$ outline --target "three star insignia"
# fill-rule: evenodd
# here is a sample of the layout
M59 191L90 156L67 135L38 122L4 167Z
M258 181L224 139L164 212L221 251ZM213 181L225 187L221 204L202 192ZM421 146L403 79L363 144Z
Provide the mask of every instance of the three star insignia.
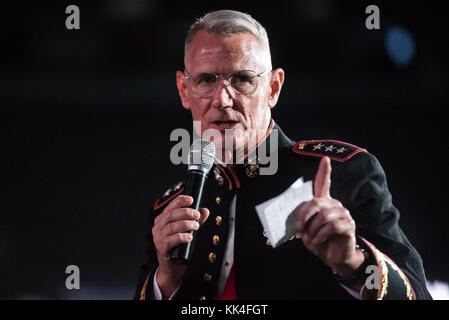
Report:
M366 152L366 149L361 148L357 146L345 142L334 140L306 140L296 143L293 147L293 151L299 154L309 155L322 157L327 156L336 161L343 162L347 160L359 152Z
M155 204L153 209L156 210L158 209L175 197L176 197L176 195L180 194L183 189L183 181L182 181L178 183L169 188L162 196L161 198L157 200Z

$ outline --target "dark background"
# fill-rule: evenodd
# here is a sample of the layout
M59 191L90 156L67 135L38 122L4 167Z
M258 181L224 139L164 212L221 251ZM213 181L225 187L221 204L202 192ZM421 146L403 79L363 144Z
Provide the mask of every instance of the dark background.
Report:
M279 102L272 115L292 139L334 138L362 146L378 157L386 172L393 200L402 213L400 225L423 258L427 279L449 281L447 182L448 119L444 109L448 106L447 13L435 0L424 5L403 1L393 3L319 0L270 2L266 4L244 1L230 1L213 3L129 0L111 1L59 1L1 6L0 105L2 196L0 211L0 299L129 299L133 295L143 254L147 215L155 200L182 177L186 168L173 166L169 161L170 133L175 128L191 128L191 116L180 105L175 84L175 71L183 69L183 41L187 29L194 19L212 10L227 8L248 12L265 26L269 34L274 67L283 67L287 77ZM397 65L386 50L386 35L394 25L406 28L416 44L413 59L405 66ZM81 14L81 30L65 29L65 7L70 4L78 4ZM69 291L65 287L65 267L72 264L79 266L81 273L81 289ZM374 3L380 7L381 30L365 29L365 7Z

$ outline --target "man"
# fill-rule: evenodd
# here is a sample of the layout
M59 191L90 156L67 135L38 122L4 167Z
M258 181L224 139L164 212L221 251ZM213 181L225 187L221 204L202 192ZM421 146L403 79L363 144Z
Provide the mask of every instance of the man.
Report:
M185 45L185 70L177 72L177 86L183 107L191 111L196 133L200 135L211 129L220 132L222 138L213 140L219 155L207 181L202 208L199 212L189 208L193 199L182 195L183 181L168 190L155 204L150 217L151 225L147 240L147 261L142 268L136 295L140 299L417 299L429 299L421 259L398 226L399 213L392 203L384 173L376 158L363 149L347 143L330 140L293 142L286 137L271 117L271 109L276 105L284 80L284 70L278 69L272 70L268 39L265 29L247 14L228 10L220 10L206 15L193 24L188 33ZM297 235L275 249L270 246L255 210L255 206L282 193L299 177L314 181L314 198L296 208L294 213ZM193 240L187 231L196 230L194 251L188 265L175 264L169 258L174 247ZM259 174L263 166L258 159L262 145L278 156L278 167L275 173L270 175ZM374 285L367 285L369 265L377 271ZM226 151L230 144L234 147L230 153ZM262 130L264 135L256 134Z

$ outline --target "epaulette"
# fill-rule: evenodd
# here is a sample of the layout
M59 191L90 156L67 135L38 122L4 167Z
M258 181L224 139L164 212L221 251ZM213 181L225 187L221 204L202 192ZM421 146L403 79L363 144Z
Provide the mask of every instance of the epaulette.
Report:
M169 188L163 195L162 197L155 202L153 210L157 210L158 209L174 198L178 195L184 190L183 181L182 181L178 183Z
M354 145L348 143L335 140L306 140L297 142L293 147L293 151L299 154L322 157L327 156L332 159L340 162L344 162L349 159L356 154L360 152L366 152L367 150Z

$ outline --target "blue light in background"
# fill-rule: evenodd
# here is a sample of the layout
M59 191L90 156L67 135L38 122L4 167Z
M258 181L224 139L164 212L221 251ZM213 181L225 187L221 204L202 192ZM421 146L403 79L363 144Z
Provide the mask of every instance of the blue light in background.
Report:
M415 42L413 35L406 29L400 26L392 26L387 30L385 38L385 44L387 52L389 57L397 67L404 68L408 66L414 58L416 49Z

